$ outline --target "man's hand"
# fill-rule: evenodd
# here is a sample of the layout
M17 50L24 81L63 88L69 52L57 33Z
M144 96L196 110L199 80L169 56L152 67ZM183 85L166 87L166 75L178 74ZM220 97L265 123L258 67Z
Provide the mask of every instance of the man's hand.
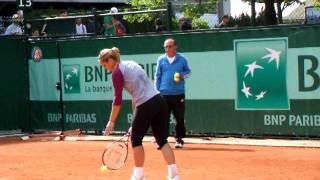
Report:
M110 121L108 121L108 123L105 129L105 131L104 135L106 135L106 136L112 133L115 123Z
M180 73L176 72L174 75L174 80L175 82L179 82L181 80L181 76Z
M113 28L114 25L112 24L107 24L106 28L109 29Z

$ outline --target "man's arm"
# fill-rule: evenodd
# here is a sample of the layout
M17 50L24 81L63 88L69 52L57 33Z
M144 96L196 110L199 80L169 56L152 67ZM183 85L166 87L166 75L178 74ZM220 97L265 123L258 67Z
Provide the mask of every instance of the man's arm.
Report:
M157 62L155 76L155 86L158 91L160 90L161 78L162 74L161 70L160 59L158 59Z
M87 30L86 25L83 25L84 34L87 34Z
M191 76L191 69L189 65L187 60L183 57L184 60L183 65L183 70L181 73L180 71L181 77L183 79L187 78Z
M23 33L22 28L19 26L18 25L16 35L22 35Z
M12 30L12 26L10 26L12 25L8 26L4 34L5 35L10 35Z
M107 29L109 29L113 28L114 24L113 26L113 21L112 17L108 16L104 17L104 22L103 26Z

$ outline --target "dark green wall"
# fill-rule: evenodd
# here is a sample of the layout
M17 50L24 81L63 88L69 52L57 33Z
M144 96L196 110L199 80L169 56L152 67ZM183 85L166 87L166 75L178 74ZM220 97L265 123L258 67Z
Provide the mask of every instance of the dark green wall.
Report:
M30 48L34 46L40 47L44 53L44 59L57 61L57 55L56 42L60 43L61 57L64 58L97 56L100 49L115 46L119 47L124 55L163 53L163 42L167 37L172 37L177 40L180 52L197 52L233 50L233 43L234 39L288 37L288 44L289 48L313 47L320 47L319 25L313 26L303 26L281 27L236 30L226 31L209 31L188 33L156 34L140 36L117 38L119 37L109 38L102 37L96 38L36 40L29 42L27 54L25 50L26 44L22 39L0 38L0 48L2 56L1 85L1 112L0 129L16 129L21 127L28 128L28 86L27 79L25 54L30 58ZM190 134L236 134L269 135L310 136L319 136L320 132L319 127L273 126L268 127L263 125L263 121L256 121L256 119L262 119L264 114L286 115L293 114L317 114L320 104L319 100L291 100L291 111L239 111L235 110L234 100L225 100L187 100L186 125ZM93 124L87 124L67 123L65 128L69 129L81 127L82 129L100 130L105 126L105 122L109 114L110 106L111 101L69 101L65 103L65 109L67 113L96 113L98 121ZM60 129L60 123L47 123L48 113L59 113L59 101L31 101L31 128ZM127 118L127 114L130 113L130 102L124 102L124 106L117 129L124 130L128 127Z
M25 39L21 38L7 37L0 37L0 50L1 54L0 79L1 84L0 87L0 102L1 106L0 111L1 116L0 119L0 130L9 130L23 128L28 128L28 100L27 102L28 94L27 65L25 54L26 43Z

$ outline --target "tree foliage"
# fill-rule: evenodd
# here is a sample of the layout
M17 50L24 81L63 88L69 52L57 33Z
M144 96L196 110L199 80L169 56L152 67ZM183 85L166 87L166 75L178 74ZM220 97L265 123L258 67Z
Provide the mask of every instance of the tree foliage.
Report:
M193 4L187 3L183 4L181 10L185 17L192 19L196 23L192 25L194 28L199 29L207 28L209 24L199 18L203 13L208 12L214 12L216 8L216 3L220 0L198 0L197 3L191 3ZM130 24L134 24L136 26L140 26L139 28L143 27L148 29L149 32L152 28L153 23L156 18L160 18L163 20L163 24L166 25L167 18L165 13L146 13L142 14L130 15L124 16L124 19L128 21ZM131 7L138 10L143 9L152 9L167 8L167 0L131 0L130 3ZM179 22L175 19L173 19L173 27L176 28L178 27L177 23ZM174 6L173 9L177 9ZM175 18L174 14L172 18ZM141 28L140 31L141 33Z
M209 27L208 22L202 19L198 18L194 18L192 21L193 30L194 29L208 29Z
M181 9L184 16L192 20L192 23L193 29L208 29L209 27L208 22L199 18L205 13L215 13L217 4L219 0L201 0L197 2L199 3L189 4L191 3L184 3Z
M201 0L197 2L199 3L194 3L192 4L188 3L184 3L182 7L182 11L186 17L193 18L198 18L205 13L215 13L216 9L216 6L219 1L219 0Z
M163 8L165 7L165 1L163 0L134 0L130 1L131 8L130 10L135 9L136 10L149 10ZM156 14L144 13L142 14L128 15L124 17L128 22L133 23L141 23L147 21L151 21L155 19L155 17L159 15L160 14ZM128 11L130 11L129 10L125 10Z
M320 0L313 0L314 3L316 7L320 8Z

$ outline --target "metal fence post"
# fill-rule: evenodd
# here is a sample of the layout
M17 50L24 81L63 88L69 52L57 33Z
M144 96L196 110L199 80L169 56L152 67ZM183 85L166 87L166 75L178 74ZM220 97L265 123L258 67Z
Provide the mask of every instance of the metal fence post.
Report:
M63 93L62 76L62 72L61 65L62 67L61 58L61 54L59 42L56 42L57 53L59 69L59 81L56 85L57 90L59 90L60 94L60 99L59 97L60 105L60 111L61 115L60 122L60 128L62 132L65 130L65 125L64 123L65 119L64 114L65 116L64 110Z
M97 35L98 34L98 30L96 29L98 29L97 22L97 15L96 8L92 8L93 17L94 29L94 35Z
M170 2L167 2L167 10L168 24L168 31L172 31L172 26L173 28L172 21L172 2L168 1Z
M25 59L24 63L25 61L24 67L25 65L26 85L27 83L26 96L28 112L27 116L28 114L27 120L28 118L27 126L28 127L24 128L23 132L32 132L33 128L32 129L31 116L31 108L30 93L30 84L29 65L29 47L30 41L28 41L28 36L24 36L24 43Z

